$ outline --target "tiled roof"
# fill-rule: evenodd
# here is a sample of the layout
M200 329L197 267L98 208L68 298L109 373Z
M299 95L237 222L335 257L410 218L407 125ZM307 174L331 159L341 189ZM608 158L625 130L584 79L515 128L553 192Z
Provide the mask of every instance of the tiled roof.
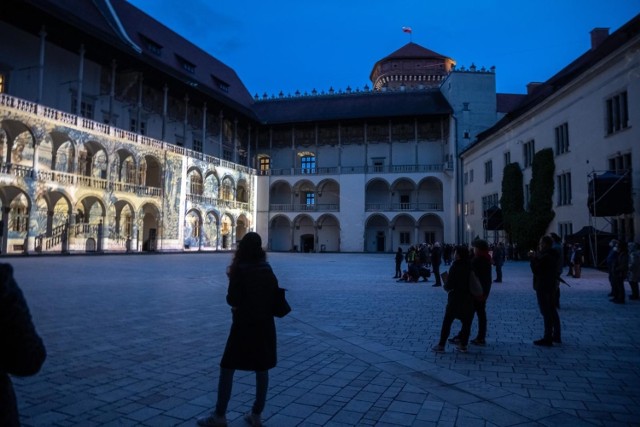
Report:
M526 95L517 107L506 115L493 126L480 134L475 142L467 147L467 149L484 140L517 118L525 114L534 107L579 77L585 72L633 38L640 34L640 13L609 36L597 47L586 52L546 81L533 89L531 93Z
M256 102L254 110L262 123L266 124L276 124L321 121L350 120L373 118L413 116L447 114L451 113L451 108L439 89L405 92L369 92L333 95L323 95L283 98Z
M414 58L423 59L450 59L450 58L423 47L415 43L410 42L379 61L377 62L394 59L416 59Z

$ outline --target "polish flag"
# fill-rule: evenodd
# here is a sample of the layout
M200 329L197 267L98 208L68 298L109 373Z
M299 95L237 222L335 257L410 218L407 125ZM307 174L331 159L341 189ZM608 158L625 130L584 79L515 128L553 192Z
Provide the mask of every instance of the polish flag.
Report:
M410 27L402 27L402 31L405 33L412 33L412 28Z

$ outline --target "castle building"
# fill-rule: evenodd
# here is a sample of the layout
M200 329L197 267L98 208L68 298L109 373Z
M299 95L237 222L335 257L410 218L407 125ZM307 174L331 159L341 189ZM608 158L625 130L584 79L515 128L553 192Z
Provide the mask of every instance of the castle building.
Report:
M370 75L373 86L291 96L251 96L234 70L123 0L61 1L41 0L7 0L0 5L0 36L14 42L0 45L0 189L2 253L90 252L97 251L191 251L231 249L248 230L259 231L271 251L386 252L422 242L465 242L475 235L484 210L469 215L468 205L489 189L464 186L468 172L488 154L484 147L504 145L501 129L539 110L527 110L531 97L496 93L495 68L457 67L454 60L411 42L375 63ZM625 99L637 99L637 86L631 85ZM625 130L638 114L630 107Z

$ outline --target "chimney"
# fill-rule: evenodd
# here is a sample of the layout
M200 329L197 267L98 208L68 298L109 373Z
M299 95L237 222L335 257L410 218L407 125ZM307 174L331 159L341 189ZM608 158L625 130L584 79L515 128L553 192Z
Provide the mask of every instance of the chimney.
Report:
M540 82L531 82L526 85L527 93L527 95L529 95L533 93L537 87L541 86L543 84Z
M590 32L591 38L591 50L593 50L600 46L603 41L609 36L609 28L595 28Z

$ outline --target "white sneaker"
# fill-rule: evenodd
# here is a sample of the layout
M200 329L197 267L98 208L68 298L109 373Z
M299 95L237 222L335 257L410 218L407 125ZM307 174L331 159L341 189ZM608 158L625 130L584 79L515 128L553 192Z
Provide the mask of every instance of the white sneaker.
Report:
M197 425L203 427L227 427L227 421L225 416L220 416L213 412L207 417L204 417L197 420Z

